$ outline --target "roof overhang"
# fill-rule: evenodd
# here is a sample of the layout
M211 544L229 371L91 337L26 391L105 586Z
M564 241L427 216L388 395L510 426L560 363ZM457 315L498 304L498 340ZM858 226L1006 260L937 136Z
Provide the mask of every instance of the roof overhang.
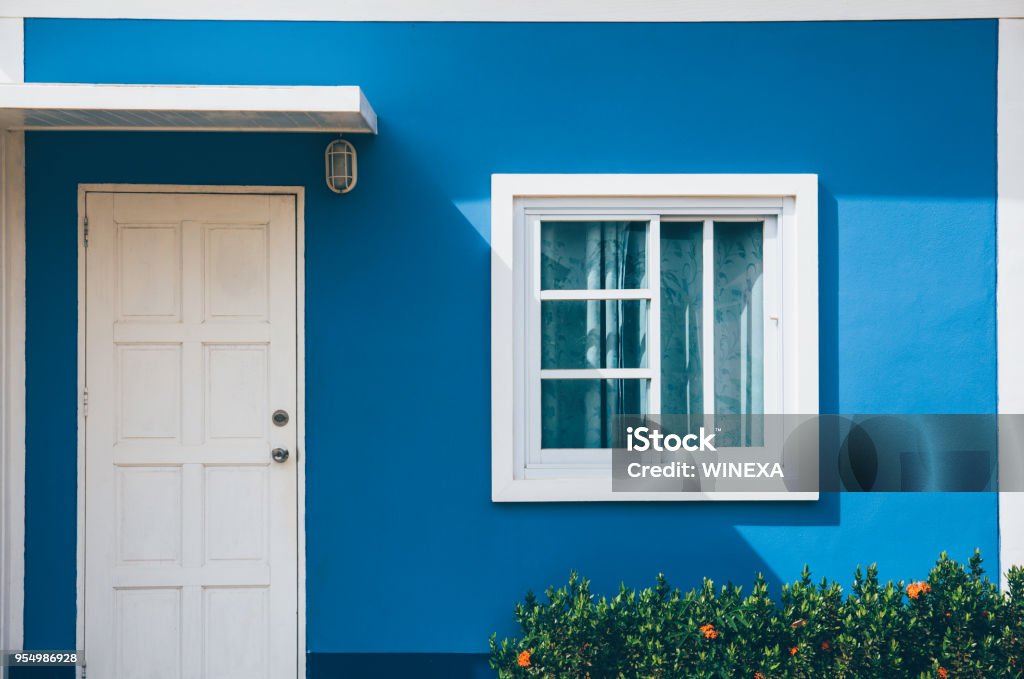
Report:
M340 21L593 22L686 22L868 20L985 18L1024 17L1024 0L645 0L641 2L624 2L620 0L518 0L514 2L495 0L348 0L342 2L335 0L249 0L245 2L212 2L206 0L0 0L0 16L11 17L238 20L299 21Z
M53 130L237 131L367 133L377 134L376 114L358 86L256 86L73 84L13 83L0 85L0 129Z

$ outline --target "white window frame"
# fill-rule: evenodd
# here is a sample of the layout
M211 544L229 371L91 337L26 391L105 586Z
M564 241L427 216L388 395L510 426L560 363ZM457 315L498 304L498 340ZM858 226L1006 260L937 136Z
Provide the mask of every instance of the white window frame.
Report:
M766 254L766 276L770 260L776 263L776 283L767 285L765 303L767 353L778 359L766 362L766 413L815 414L818 408L817 175L779 175L534 175L492 175L492 500L496 502L539 501L567 501L817 499L817 492L719 493L612 493L610 466L591 455L590 464L544 464L539 458L540 357L537 317L541 298L579 298L579 294L539 290L539 224L542 218L637 220L650 222L648 247L649 315L655 327L649 329L648 368L609 372L609 376L651 377L651 411L658 412L659 303L656 284L660 221L699 217L704 223L705 250L711 247L711 222L748 217L774 229L778 255ZM773 350L770 335L779 338ZM637 296L641 291L615 293Z

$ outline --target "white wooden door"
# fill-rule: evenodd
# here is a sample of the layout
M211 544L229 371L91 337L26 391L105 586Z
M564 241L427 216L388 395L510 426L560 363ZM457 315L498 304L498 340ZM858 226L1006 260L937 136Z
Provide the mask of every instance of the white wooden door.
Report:
M91 193L87 194L86 313L85 654L89 679L278 679L297 676L296 317L296 209L294 196L151 193ZM271 415L279 408L291 416L286 426L275 426ZM284 463L271 459L274 447L291 451Z

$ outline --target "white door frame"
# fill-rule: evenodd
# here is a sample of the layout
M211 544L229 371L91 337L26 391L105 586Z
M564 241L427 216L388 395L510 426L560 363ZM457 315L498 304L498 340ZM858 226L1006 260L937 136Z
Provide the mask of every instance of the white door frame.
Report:
M0 130L0 648L15 650L23 647L25 464L25 249L24 133Z
M293 195L296 200L296 367L297 406L295 416L297 439L296 461L297 505L297 656L296 679L304 679L306 675L306 586L305 535L305 347L304 187L298 186L254 186L118 184L78 184L78 293L77 382L78 394L82 394L85 387L85 343L86 321L85 308L86 256L85 237L86 194L92 192L135 193L248 194ZM85 451L85 422L83 402L79 397L77 409L77 524L76 647L83 650L85 637ZM82 679L80 667L76 672L77 679Z

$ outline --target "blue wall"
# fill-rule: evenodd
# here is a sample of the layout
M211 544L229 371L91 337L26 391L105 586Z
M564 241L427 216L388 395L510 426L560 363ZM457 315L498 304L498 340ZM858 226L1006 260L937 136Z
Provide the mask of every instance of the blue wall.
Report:
M65 648L74 645L75 567L76 183L304 184L307 188L308 647L311 652L481 652L491 631L511 632L511 604L529 588L540 589L578 568L602 589L650 582L659 570L687 588L704 576L748 582L759 569L776 580L794 577L806 559L821 574L848 580L854 565L877 560L885 577L920 576L942 548L961 558L978 546L994 561L997 553L996 499L991 495L830 495L806 504L492 504L489 499L489 180L494 172L810 172L820 174L821 404L828 412L995 412L995 310L996 24L990 21L887 23L546 25L241 23L27 20L25 73L30 81L361 85L380 116L380 136L357 138L361 175L356 192L339 198L322 187L323 135L32 133L28 134L28 464L26 645ZM366 430L379 426L393 438L368 446ZM374 465L387 460L399 474L385 479Z

